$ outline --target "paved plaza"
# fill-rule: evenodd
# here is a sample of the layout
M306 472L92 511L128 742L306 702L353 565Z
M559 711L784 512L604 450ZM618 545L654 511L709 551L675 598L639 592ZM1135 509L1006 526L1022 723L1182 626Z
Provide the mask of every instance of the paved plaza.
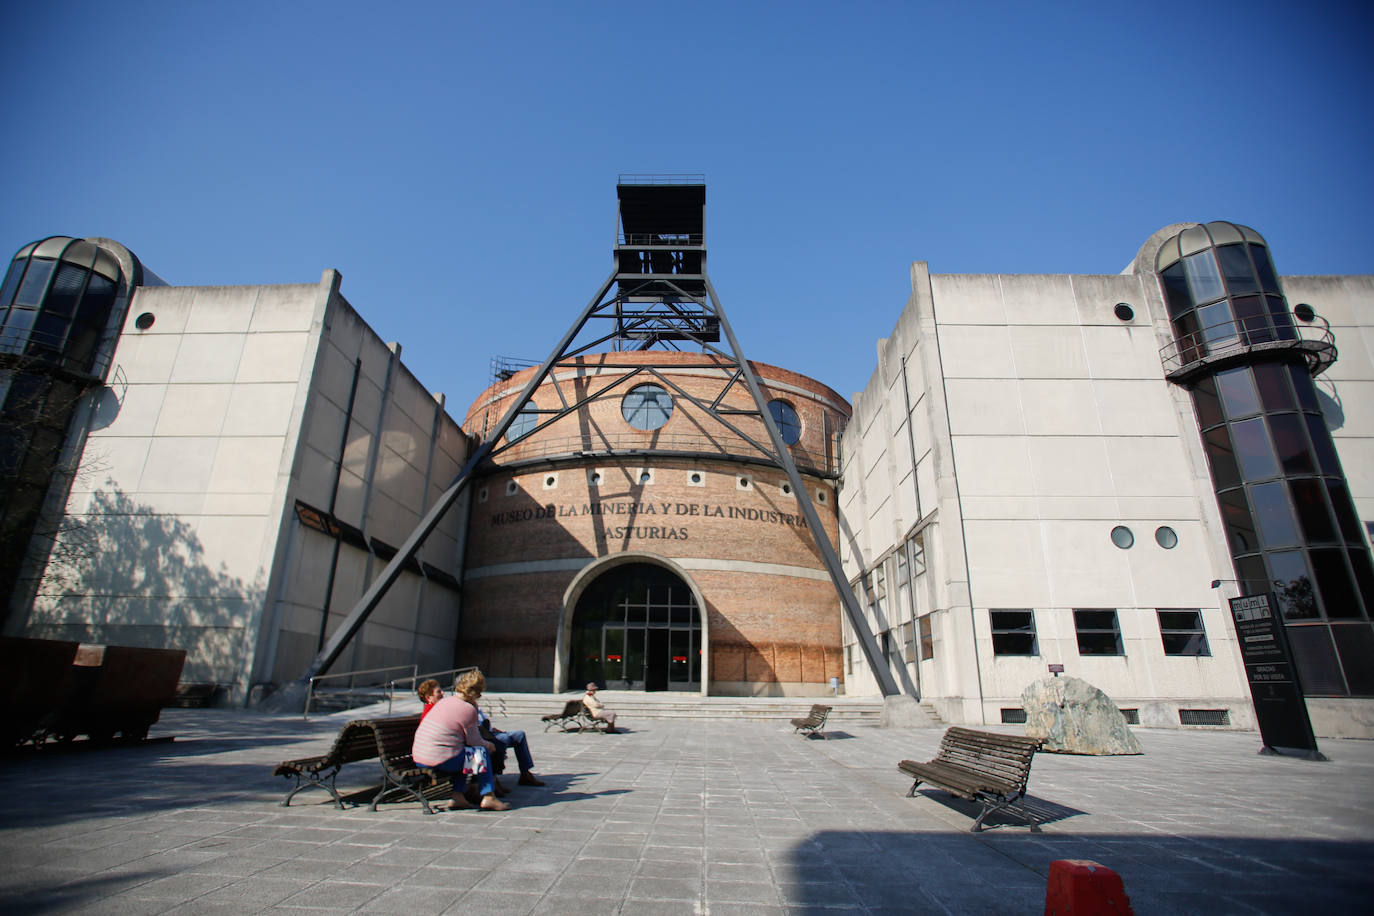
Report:
M0 909L5 912L176 913L570 914L903 912L1040 914L1051 860L1092 859L1120 872L1136 913L1364 913L1374 905L1374 741L1323 740L1328 762L1258 756L1255 733L1137 729L1144 756L1099 758L1039 754L1030 777L1031 802L1049 821L1039 835L1013 823L972 835L970 807L934 789L907 799L910 781L896 771L898 759L933 757L942 731L838 725L827 740L806 740L779 721L627 720L624 735L543 733L535 716L497 721L500 726L526 729L545 788L516 788L511 811L423 814L415 802L337 810L323 791L307 790L288 809L278 806L290 783L270 773L279 760L322 753L347 719L386 713L384 706L306 719L229 710L166 710L152 734L176 739L123 748L23 753L0 759L6 794L0 820ZM378 772L376 762L346 766L340 786L363 790Z

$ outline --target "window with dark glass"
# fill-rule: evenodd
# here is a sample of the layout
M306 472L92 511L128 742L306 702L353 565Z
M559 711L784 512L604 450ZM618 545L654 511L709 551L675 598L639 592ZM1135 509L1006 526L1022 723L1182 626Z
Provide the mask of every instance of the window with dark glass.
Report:
M1032 610L989 610L994 655L1023 656L1038 656L1038 650Z
M1210 652L1200 611L1194 610L1157 610L1164 654L1174 656L1210 656Z
M769 412L785 444L792 445L799 441L802 432L800 420L793 406L783 400L771 400L768 405Z
M667 423L672 413L673 405L672 398L664 388L655 384L646 384L635 387L622 398L622 416L634 428L646 431L658 429Z
M1124 654L1117 614L1115 609L1075 609L1073 613L1078 647L1080 655L1103 656L1119 656Z

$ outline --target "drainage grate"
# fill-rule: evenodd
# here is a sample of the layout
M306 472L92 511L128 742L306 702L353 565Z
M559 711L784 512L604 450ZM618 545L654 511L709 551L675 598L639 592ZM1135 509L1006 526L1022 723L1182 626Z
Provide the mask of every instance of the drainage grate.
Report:
M1229 726L1229 710L1223 709L1178 709L1181 725L1222 726Z
M1132 725L1139 725L1139 712L1137 708L1124 708L1120 710L1127 724Z
M1027 720L1027 714L1023 708L1001 708L1001 722L1004 724L1024 724Z

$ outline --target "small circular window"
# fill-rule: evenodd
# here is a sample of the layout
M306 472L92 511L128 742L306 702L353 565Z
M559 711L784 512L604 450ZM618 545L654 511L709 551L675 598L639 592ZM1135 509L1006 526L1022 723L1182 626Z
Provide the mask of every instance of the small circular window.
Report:
M135 320L135 326L140 330L147 330L153 326L155 319L154 315L149 312L144 312L137 316Z
M692 472L689 479L691 484L699 484L703 482L703 478L700 472Z
M1165 549L1171 549L1178 545L1178 537L1174 529L1168 526L1160 526L1155 533L1155 539L1159 546Z
M505 434L508 442L513 443L529 434L537 424L538 418L531 405L527 404L513 419Z
M798 416L792 405L782 400L771 400L768 405L769 411L785 444L792 445L799 441L801 434L801 424Z
M1110 537L1114 545L1121 549L1128 549L1133 546L1134 540L1134 536L1131 530L1124 526L1117 526L1112 529Z
M671 397L666 390L655 384L639 385L626 394L622 401L622 413L626 421L634 428L647 431L657 429L666 424L672 413L673 406Z
M1124 322L1129 321L1134 317L1134 312L1131 306L1124 302L1120 302L1115 305L1114 310L1115 317Z

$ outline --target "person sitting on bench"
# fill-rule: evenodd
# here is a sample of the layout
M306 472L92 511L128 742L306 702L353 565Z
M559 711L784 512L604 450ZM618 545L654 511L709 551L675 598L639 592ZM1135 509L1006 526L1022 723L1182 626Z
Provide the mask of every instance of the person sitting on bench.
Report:
M416 729L412 744L412 759L417 764L449 775L452 782L452 799L449 810L461 810L474 807L464 794L469 777L473 779L481 796L480 809L498 811L509 809L510 805L499 800L495 795L491 757L494 747L480 737L476 707L457 695L438 700L429 714L423 717Z
M438 681L434 679L427 679L419 684L416 690L418 696L424 704L421 715L421 721L431 711L436 703L445 696Z
M594 682L586 684L586 693L582 700L593 719L601 720L607 723L606 733L613 733L617 731L615 727L616 713L608 708L596 697L597 686Z
M513 749L520 769L518 784L525 786L542 786L546 784L532 772L533 765L526 735L523 730L505 731L495 728L477 703L485 690L485 678L480 670L475 669L462 675L454 686L457 693L477 709L480 730L484 739L495 744L496 768L498 773L504 770L504 761L508 750ZM494 778L494 787L498 796L508 792L498 778Z

